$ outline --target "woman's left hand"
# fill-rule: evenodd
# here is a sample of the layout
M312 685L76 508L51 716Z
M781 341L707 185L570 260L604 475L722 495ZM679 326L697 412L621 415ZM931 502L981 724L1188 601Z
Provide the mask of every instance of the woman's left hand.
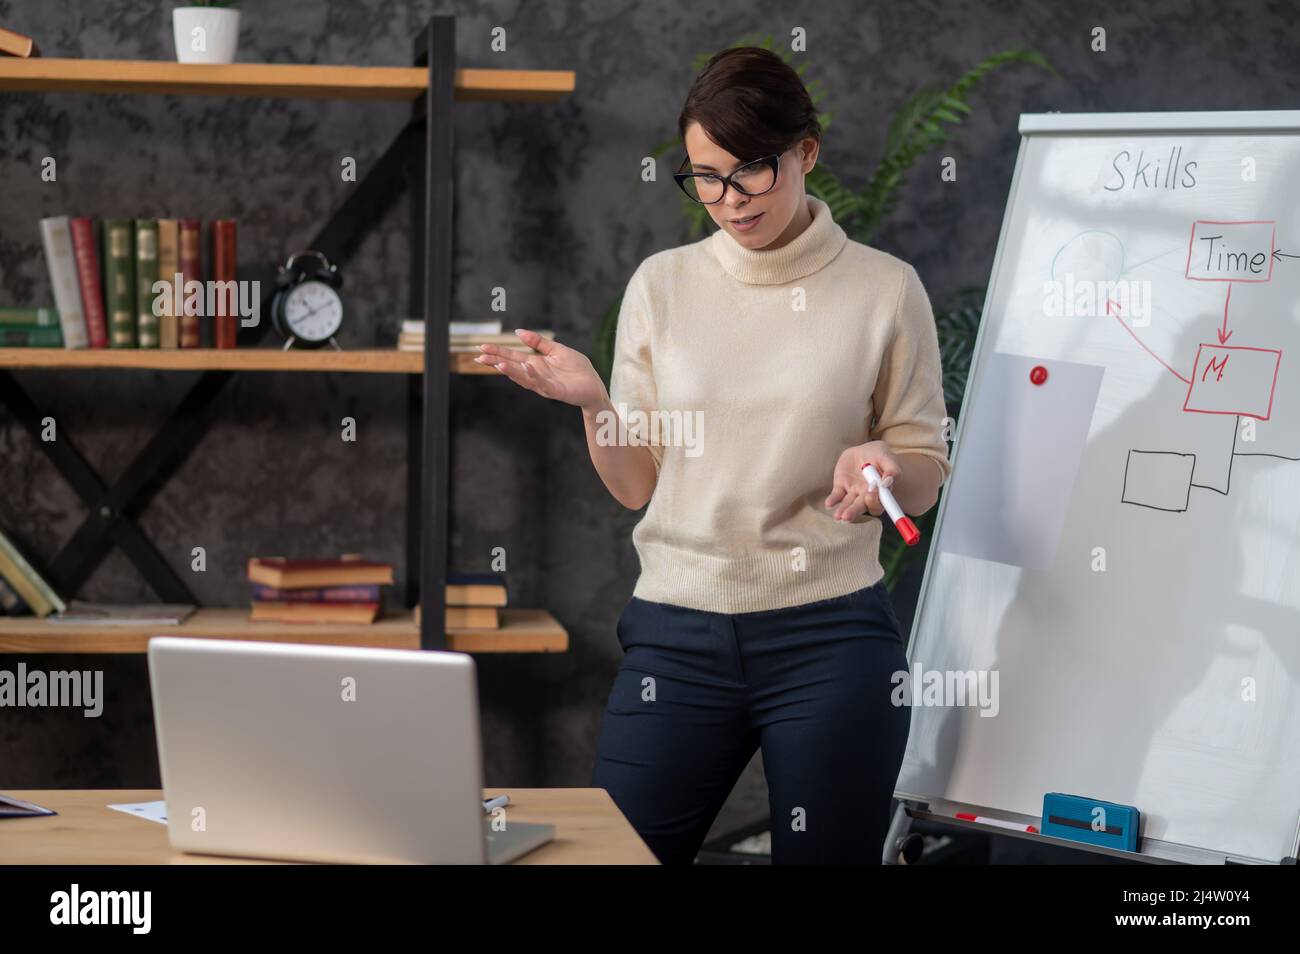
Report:
M847 448L840 456L834 471L832 492L825 502L826 507L835 507L834 520L851 521L866 512L878 517L885 511L876 490L869 488L861 468L870 462L881 473L883 486L889 487L901 473L901 466L884 441L873 441Z

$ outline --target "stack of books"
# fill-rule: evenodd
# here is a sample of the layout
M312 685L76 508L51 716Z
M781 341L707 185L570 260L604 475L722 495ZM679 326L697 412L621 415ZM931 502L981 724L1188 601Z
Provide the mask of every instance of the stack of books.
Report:
M0 531L0 613L11 616L20 616L32 613L40 617L46 617L53 613L62 613L66 608L65 603L25 557L9 537Z
M472 360L481 353L477 345L486 343L499 344L516 351L534 352L512 332L503 332L501 321L484 322L451 322L449 329L449 351L451 355L453 372L484 371L483 367ZM405 320L398 341L398 351L424 352L425 344L425 322L421 320ZM537 330L542 337L554 339L554 330Z
M451 322L449 326L449 334L452 351L462 349L471 338L476 341L502 335L502 322L498 320L481 322ZM425 338L425 322L421 320L403 320L398 341L398 351L423 351ZM516 336L509 334L517 346L523 347Z
M252 310L237 281L236 220L211 220L207 259L203 256L202 223L197 219L109 218L55 216L41 220L41 232L55 306L0 309L0 340L5 347L116 348L165 349L213 347L235 348L241 314Z
M62 348L64 343L58 313L53 307L0 307L0 347Z
M347 555L338 559L324 560L288 560L282 557L252 558L248 565L248 578L253 585L251 620L316 624L331 623L365 624L373 622L378 618L382 602L380 586L393 583L393 565L373 562L356 555Z
M508 603L508 591L504 575L499 573L468 573L448 572L446 577L445 600L445 628L497 629L501 628L500 609ZM418 627L420 619L420 607L416 606L415 620Z

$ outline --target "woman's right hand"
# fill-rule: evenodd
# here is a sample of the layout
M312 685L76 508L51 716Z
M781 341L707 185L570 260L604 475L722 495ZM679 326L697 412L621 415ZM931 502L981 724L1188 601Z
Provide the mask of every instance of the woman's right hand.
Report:
M519 351L500 345L482 344L477 347L484 353L475 358L476 362L492 366L518 384L543 396L582 408L595 408L607 399L605 385L589 360L583 353L526 329L515 329L516 335L536 353Z

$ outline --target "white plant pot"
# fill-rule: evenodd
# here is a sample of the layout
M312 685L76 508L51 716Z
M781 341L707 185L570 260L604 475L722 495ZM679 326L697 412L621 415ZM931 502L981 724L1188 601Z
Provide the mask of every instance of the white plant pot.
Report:
M173 28L177 59L183 63L234 63L237 44L240 12L236 9L195 6L174 8L173 13Z

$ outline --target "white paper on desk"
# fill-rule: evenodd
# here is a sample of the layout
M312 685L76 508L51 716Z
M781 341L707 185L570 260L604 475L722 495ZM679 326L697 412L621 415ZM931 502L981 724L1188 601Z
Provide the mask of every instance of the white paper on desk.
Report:
M163 800L138 803L109 804L108 807L115 810L161 824L167 825L166 802Z

